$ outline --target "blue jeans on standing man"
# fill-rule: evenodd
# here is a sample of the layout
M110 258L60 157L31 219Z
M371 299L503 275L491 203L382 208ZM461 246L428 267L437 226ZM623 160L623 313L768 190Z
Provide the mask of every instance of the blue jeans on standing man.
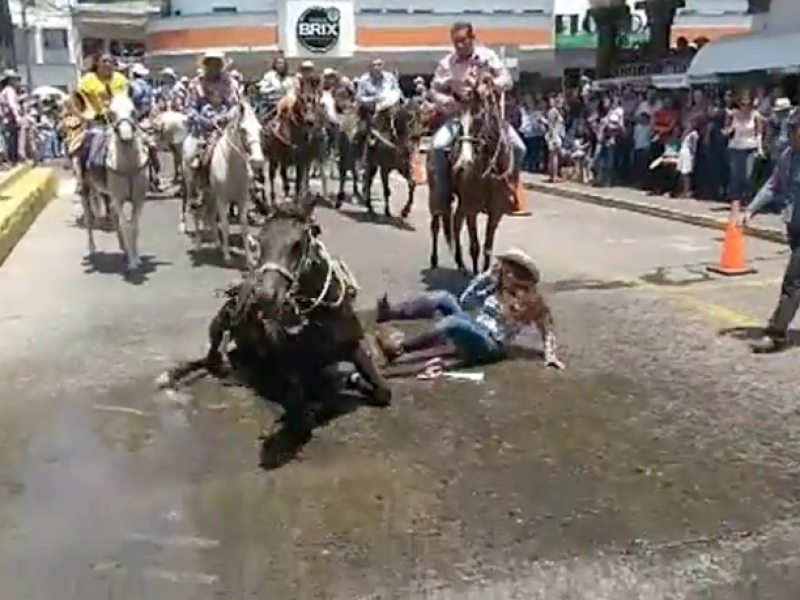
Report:
M729 175L729 185L728 192L730 200L738 200L744 204L750 201L753 194L752 185L752 176L754 169L757 151L754 149L737 149L729 148L728 153Z

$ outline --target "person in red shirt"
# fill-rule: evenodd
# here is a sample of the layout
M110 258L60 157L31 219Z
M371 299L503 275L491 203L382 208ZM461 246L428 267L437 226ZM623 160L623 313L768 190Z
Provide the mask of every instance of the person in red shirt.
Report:
M655 139L663 145L667 143L677 135L680 118L679 113L670 98L664 100L662 107L655 111L653 118L653 128Z

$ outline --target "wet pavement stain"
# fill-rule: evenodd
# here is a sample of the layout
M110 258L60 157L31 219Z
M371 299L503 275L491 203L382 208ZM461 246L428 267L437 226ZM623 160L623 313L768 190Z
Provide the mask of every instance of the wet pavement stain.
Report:
M67 573L70 539L80 532L83 546L98 550L79 571L96 586L100 578L124 597L143 584L184 582L230 597L256 594L300 599L333 597L337 591L366 594L378 589L400 590L421 579L456 581L508 575L517 564L596 552L637 552L644 546L755 530L794 513L794 492L778 466L754 462L736 447L696 438L690 428L679 430L657 408L673 392L649 387L619 375L570 369L563 373L547 370L527 351L526 358L487 367L485 383L398 380L395 405L385 410L362 408L321 428L295 461L270 473L258 469L258 437L276 415L249 391L204 378L187 389L188 404L177 404L153 388L152 380L131 380L61 401L58 407L20 424L11 410L2 413L0 515L6 558L13 549L32 573L44 569ZM184 566L170 574L160 566L177 545L146 541L147 536L177 537L211 541L201 546L182 546Z

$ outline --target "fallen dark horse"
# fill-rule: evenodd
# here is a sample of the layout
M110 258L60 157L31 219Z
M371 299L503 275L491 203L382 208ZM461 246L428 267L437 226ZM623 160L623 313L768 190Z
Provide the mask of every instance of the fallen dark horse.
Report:
M244 281L225 291L226 300L209 325L209 349L204 357L182 363L163 374L158 383L164 387L174 387L194 371L205 370L221 376L230 371L225 340L227 332L236 349L237 361L255 365L259 373L282 398L269 398L284 407L283 428L300 440L307 441L336 388L339 364L348 362L355 367L355 376L345 378L367 396L373 405L387 406L391 399L391 388L378 370L365 346L363 326L353 307L355 284L347 271L330 255L318 239L319 229L312 219L313 201L303 206L278 207L268 215L257 236L247 240L254 248L257 259Z

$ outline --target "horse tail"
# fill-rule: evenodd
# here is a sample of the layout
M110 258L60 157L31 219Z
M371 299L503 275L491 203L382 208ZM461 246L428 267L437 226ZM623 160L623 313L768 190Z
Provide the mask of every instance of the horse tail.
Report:
M455 250L455 212L451 204L447 202L442 215L443 231L446 243L451 253L454 254Z

